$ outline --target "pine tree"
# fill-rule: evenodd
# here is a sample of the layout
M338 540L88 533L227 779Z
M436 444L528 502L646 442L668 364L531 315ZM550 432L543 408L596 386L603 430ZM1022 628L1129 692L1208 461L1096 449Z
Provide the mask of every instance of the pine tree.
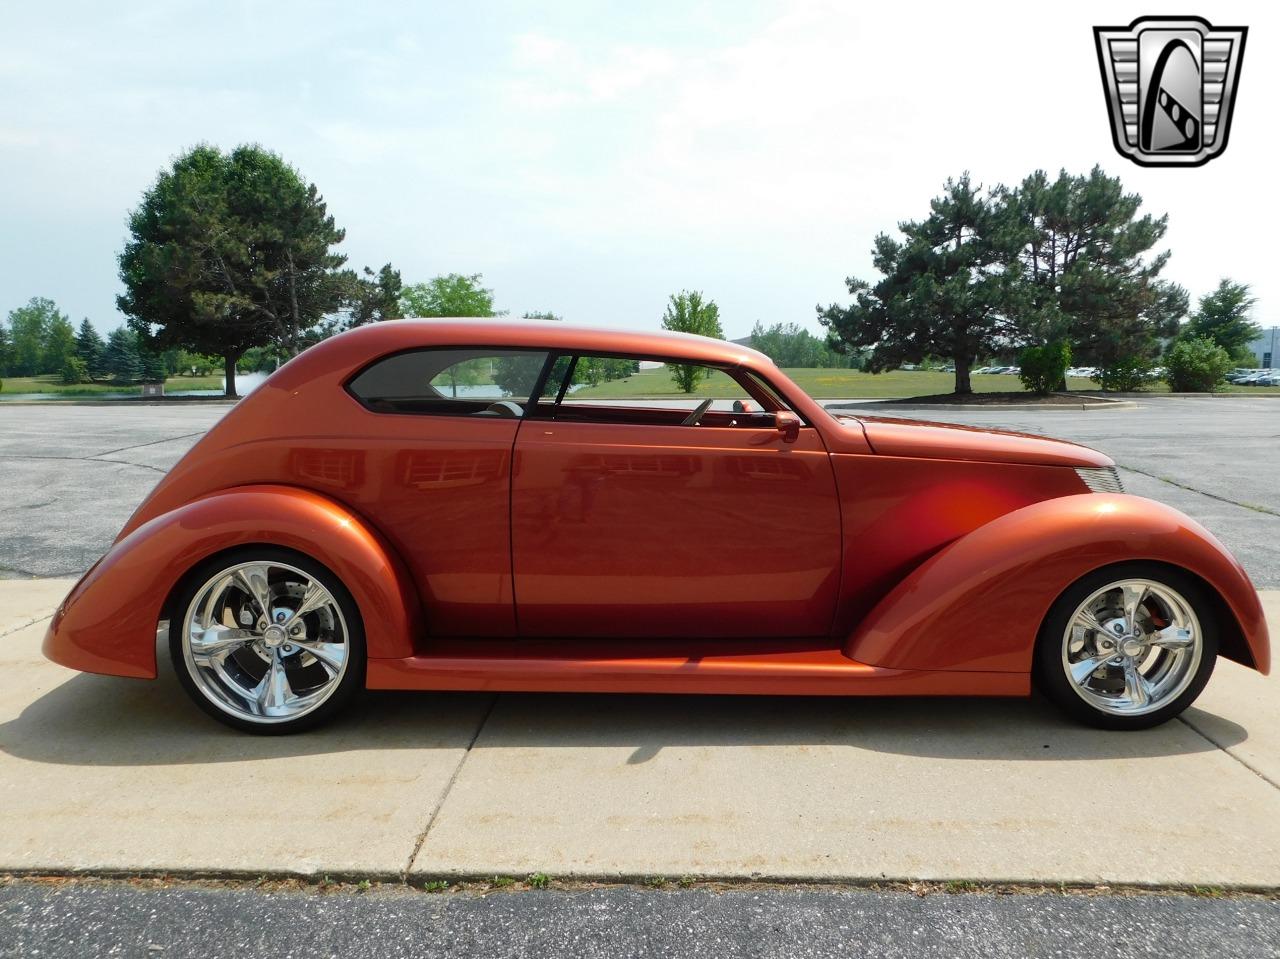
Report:
M1143 202L1141 195L1125 193L1121 181L1096 167L1087 175L1071 176L1064 169L1052 182L1044 171L1036 171L1006 195L1006 203L1014 218L1019 241L1019 288L1014 311L1020 329L1030 341L1042 343L1064 339L1070 343L1075 362L1105 367L1136 359L1151 360L1159 353L1161 339L1174 334L1187 307L1186 290L1159 277L1170 256L1168 250L1150 255L1166 233L1168 216L1138 215Z
M89 320L85 318L81 324L75 338L75 352L77 357L81 362L90 380L97 379L103 375L103 355L105 348L105 343Z
M829 343L844 353L871 349L865 368L873 372L894 368L906 361L919 362L929 356L948 357L955 361L955 394L971 393L970 370L978 356L989 355L1009 345L1018 335L1009 315L1012 281L1004 266L1015 257L1016 245L999 189L986 194L965 175L946 182L943 195L931 200L931 214L923 220L899 223L902 241L881 233L874 243L873 262L884 277L874 285L851 276L846 282L854 301L848 308L837 304L819 310L819 321L830 330Z
M135 334L124 327L119 327L109 335L103 355L103 370L118 384L129 384L137 382L143 373Z
M1206 337L1223 349L1233 361L1250 366L1254 361L1248 344L1262 334L1261 327L1250 319L1250 313L1256 301L1251 295L1249 285L1223 278L1216 289L1200 298L1198 308L1182 331L1182 338Z
M154 350L143 348L140 351L140 377L143 383L153 384L165 382L166 372L163 354Z

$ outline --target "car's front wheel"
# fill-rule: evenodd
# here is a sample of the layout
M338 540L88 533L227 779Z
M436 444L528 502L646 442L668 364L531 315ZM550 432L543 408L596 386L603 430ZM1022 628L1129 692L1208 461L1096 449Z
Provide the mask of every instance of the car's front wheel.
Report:
M1190 576L1176 569L1152 563L1127 563L1100 569L1075 582L1054 604L1044 622L1037 642L1035 676L1042 691L1073 717L1100 728L1120 730L1145 729L1162 723L1181 713L1197 698L1212 674L1218 651L1217 622L1203 587Z
M348 590L333 573L307 556L262 546L226 554L200 566L189 575L169 630L170 653L183 687L203 710L230 726L255 733L280 734L311 727L334 715L364 683L365 651L361 616Z

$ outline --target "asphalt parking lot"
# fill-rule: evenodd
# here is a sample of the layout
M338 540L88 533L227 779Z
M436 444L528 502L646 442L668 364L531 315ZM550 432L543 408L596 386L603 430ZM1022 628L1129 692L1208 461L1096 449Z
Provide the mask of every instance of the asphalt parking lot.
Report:
M0 874L0 955L196 955L216 953L540 955L1275 956L1280 919L1280 704L1276 680L1223 662L1202 699L1179 720L1140 734L1104 734L1070 724L1043 701L371 693L342 721L307 736L246 738L209 721L185 700L164 655L158 683L76 674L45 661L38 650L46 619L72 579L94 561L153 483L227 410L224 404L156 406L0 406L0 579L0 705ZM900 415L1000 426L1078 440L1115 456L1130 491L1165 501L1199 519L1234 549L1260 588L1280 587L1280 401L1155 398L1125 410L899 410ZM570 884L543 892L426 894L402 887L547 873ZM373 878L373 892L258 892L252 876ZM242 885L70 883L27 875L247 876ZM1058 894L1060 883L1161 886L1161 895ZM726 889L602 885L660 877L748 884ZM932 895L842 887L843 883L934 881ZM937 892L1005 882L1033 884L1036 895ZM763 879L826 884L811 890L753 884ZM1273 631L1280 620L1280 595L1264 594Z
M180 405L41 405L0 407L0 460L4 469L4 509L0 511L0 577L74 576L90 566L108 547L124 521L158 479L228 408L224 403ZM1120 464L1129 491L1166 502L1202 522L1236 553L1259 588L1280 588L1280 399L1238 397L1184 398L1154 396L1142 399L1137 408L1102 411L1035 409L896 410L890 414L1021 430L1079 441L1108 453ZM882 412L875 404L867 404L866 412Z

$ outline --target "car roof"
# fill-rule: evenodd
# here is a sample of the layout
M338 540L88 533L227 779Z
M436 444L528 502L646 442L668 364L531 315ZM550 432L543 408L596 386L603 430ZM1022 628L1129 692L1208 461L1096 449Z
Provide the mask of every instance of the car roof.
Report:
M716 365L773 366L771 359L749 347L729 341L670 331L638 331L574 325L556 321L529 319L453 318L411 318L383 321L362 326L323 341L301 355L341 351L350 356L353 365L359 365L384 354L416 348L445 347L510 347L682 359Z

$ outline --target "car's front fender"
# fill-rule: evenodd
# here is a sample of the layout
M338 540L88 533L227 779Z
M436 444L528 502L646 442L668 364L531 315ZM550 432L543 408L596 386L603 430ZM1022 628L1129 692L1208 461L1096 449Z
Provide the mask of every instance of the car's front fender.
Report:
M157 623L165 615L165 604L186 573L203 560L225 550L259 543L303 552L331 570L350 591L362 615L369 657L401 659L412 655L421 617L419 600L405 567L384 540L358 516L332 500L302 488L263 485L232 488L198 499L153 518L118 541L73 588L54 615L44 641L44 653L51 660L78 670L150 679L156 676L155 640Z
M1091 571L1120 561L1152 561L1179 567L1199 577L1214 596L1220 619L1222 653L1266 673L1270 666L1268 631L1259 598L1242 567L1210 533L1185 515L1161 503L1135 496L1090 493L1050 499L1008 513L949 544L911 573L878 603L846 639L845 654L864 664L897 669L943 669L1029 672L1033 649L1041 625L1051 605L1070 584Z

